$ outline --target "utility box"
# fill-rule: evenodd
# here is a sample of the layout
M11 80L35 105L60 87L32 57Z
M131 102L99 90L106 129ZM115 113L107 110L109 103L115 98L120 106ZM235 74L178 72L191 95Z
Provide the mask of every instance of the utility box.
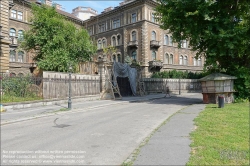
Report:
M198 80L201 82L202 88L203 99L203 103L207 104L210 103L217 104L218 102L219 96L222 96L224 101L223 104L224 106L224 103L232 103L234 100L233 93L235 92L233 86L234 88L234 79L236 79L236 77L220 73L214 73L200 79Z

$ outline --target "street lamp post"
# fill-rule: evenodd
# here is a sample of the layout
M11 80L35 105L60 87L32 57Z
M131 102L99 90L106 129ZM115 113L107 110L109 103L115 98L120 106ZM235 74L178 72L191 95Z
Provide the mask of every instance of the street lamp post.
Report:
M70 63L69 68L69 91L68 104L68 109L71 109L72 107L71 94L71 81L72 67Z

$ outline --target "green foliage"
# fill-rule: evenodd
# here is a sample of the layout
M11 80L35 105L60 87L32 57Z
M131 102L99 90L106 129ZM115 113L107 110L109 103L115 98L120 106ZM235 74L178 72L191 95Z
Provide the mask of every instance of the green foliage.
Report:
M232 75L239 78L235 81L235 90L238 91L238 96L244 98L250 97L250 29L250 5L249 0L236 1L234 0L188 0L157 0L160 4L156 9L158 18L162 25L162 29L169 29L172 34L173 40L175 43L185 39L189 39L189 44L195 52L197 50L197 56L205 56L206 60L206 66L210 66L212 71L213 70L225 71L226 74Z
M27 75L28 76L20 77L6 77L8 76L3 77L1 82L2 84L2 88L4 93L2 96L2 102L12 102L25 101L29 101L37 99L41 99L41 97L38 97L38 91L36 91L30 87L33 85L34 81L31 76Z
M174 69L174 70L160 72L156 72L150 77L153 78L174 78L189 79L199 79L203 77L204 77L204 73L200 73L196 72L196 73L185 71L178 71Z
M39 68L43 70L52 71L59 71L63 72L68 71L69 62L73 67L74 71L79 62L88 61L91 57L96 51L96 46L92 43L88 34L85 29L77 29L73 23L67 20L61 15L57 13L55 9L44 5L40 6L32 4L32 10L33 16L31 22L32 22L31 29L24 33L24 37L21 46L24 50L28 51L32 51L36 53L34 59L37 63Z

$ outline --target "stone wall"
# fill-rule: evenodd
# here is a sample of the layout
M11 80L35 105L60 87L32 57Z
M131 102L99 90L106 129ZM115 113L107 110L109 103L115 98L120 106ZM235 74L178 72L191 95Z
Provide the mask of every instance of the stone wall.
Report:
M182 93L194 92L195 93L201 93L201 83L196 79L170 79L152 78L144 78L143 77L142 82L144 82L145 90L148 93L165 93L166 91L166 87L168 86L171 93L178 94L179 94L179 90Z

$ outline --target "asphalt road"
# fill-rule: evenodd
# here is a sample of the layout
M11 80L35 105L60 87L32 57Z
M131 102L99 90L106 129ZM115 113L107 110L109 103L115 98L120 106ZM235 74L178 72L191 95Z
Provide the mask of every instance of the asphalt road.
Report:
M18 165L22 164L29 165L113 165L119 165L139 146L142 141L154 131L159 125L176 112L192 104L201 103L201 94L195 96L166 98L144 102L134 103L125 102L114 105L109 105L88 109L79 108L77 111L67 112L57 112L50 116L21 122L3 125L1 127L1 165Z

